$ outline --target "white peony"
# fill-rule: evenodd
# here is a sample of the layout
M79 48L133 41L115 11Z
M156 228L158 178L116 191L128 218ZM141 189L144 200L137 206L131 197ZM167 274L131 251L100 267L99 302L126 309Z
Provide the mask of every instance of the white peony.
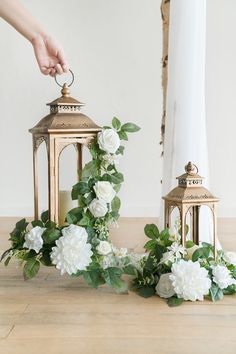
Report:
M200 247L197 245L195 245L189 248L186 248L186 252L185 259L189 260L193 259L192 258L193 253Z
M61 274L67 273L71 275L75 273L80 270L86 270L86 267L90 264L92 260L91 258L93 254L91 250L91 245L87 242L88 234L84 228L76 225L70 225L62 230L63 236L56 240L56 246L52 248L51 257L52 262L61 272Z
M104 151L108 153L114 154L116 152L120 145L120 140L119 136L115 130L111 129L104 129L103 131L98 133L98 140L99 148Z
M156 286L156 294L163 298L168 298L172 297L175 293L175 291L171 281L170 278L171 273L167 273L161 275L159 280Z
M223 258L225 262L233 265L236 266L236 252L229 251L225 251L223 255Z
M104 155L103 155L102 159L103 157L103 159L106 163L108 165L118 164L119 163L120 155L114 154L106 154Z
M181 258L182 256L182 255L186 254L186 249L182 245L177 242L174 242L170 245L172 246L167 247L169 251L173 253L173 255L177 258Z
M185 300L189 300L194 301L199 300L204 301L204 295L207 295L211 286L211 281L208 276L208 272L205 268L201 268L200 263L198 262L192 262L191 260L187 261L181 259L181 260L173 264L171 270L172 274L170 275L170 279L172 282L175 292L179 298L183 298Z
M224 289L231 285L236 284L236 279L232 278L231 274L227 267L226 267L222 265L218 265L216 266L212 266L213 281L222 289Z
M100 217L104 217L108 211L107 203L103 200L95 199L93 199L89 206L89 209L93 216L97 218Z
M99 254L102 255L107 255L112 252L112 246L110 242L104 241L100 241L99 245L96 248Z
M112 186L110 182L106 181L98 181L94 186L94 190L98 199L103 200L107 203L111 203L116 194L116 193Z
M174 252L164 252L161 259L160 260L160 264L163 263L167 265L170 265L170 263L174 263L175 259L175 257L173 253Z
M25 241L23 245L23 247L27 248L31 250L35 250L36 254L37 252L38 254L43 245L43 240L42 235L45 230L46 229L38 226L37 226L33 228L25 235Z

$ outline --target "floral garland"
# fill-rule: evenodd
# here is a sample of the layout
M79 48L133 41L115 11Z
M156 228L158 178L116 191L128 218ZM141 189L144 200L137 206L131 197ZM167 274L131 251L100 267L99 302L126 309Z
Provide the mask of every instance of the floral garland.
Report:
M136 275L136 269L141 269L142 255L130 253L124 248L119 249L113 246L109 238L109 227L117 222L121 203L117 194L124 179L122 174L117 169L118 160L124 153L124 148L121 144L121 140L128 140L128 133L137 132L140 128L132 123L122 124L115 116L112 121L112 127L104 127L102 131L98 133L97 138L93 140L89 148L92 160L84 166L80 178L80 182L74 185L72 191L72 200L78 200L79 206L69 211L66 216L67 225L61 227L50 221L48 211L42 213L41 219L32 221L29 229L29 224L25 219L19 220L10 235L11 248L2 255L1 260L5 259L6 266L14 255L23 266L24 279L33 278L38 272L41 264L48 266L55 266L62 274L67 273L72 276L83 276L86 282L94 288L106 283L119 292L127 291L127 285L122 278L122 274Z
M176 224L173 229L166 229L160 232L155 224L146 225L144 230L146 235L150 240L143 246L148 253L143 254L129 253L126 248L116 248L109 238L109 227L117 223L121 201L117 195L124 179L123 175L117 169L118 160L124 153L124 148L121 144L121 140L128 140L128 133L137 132L140 128L132 123L123 124L115 117L112 121L112 127L105 127L92 142L89 148L92 158L90 162L85 165L80 176L80 181L72 187L72 200L78 200L79 206L69 211L66 216L66 225L60 227L50 220L48 211L42 213L40 220L34 220L29 224L25 219L19 220L10 235L11 248L4 252L1 258L7 266L12 257L16 257L23 266L24 279L30 279L37 275L41 264L48 266L55 266L62 274L66 273L74 277L82 276L89 285L95 288L106 283L118 292L127 292L127 283L121 278L125 274L132 276L133 280L132 288L137 291L140 296L147 297L157 295L167 300L169 306L179 306L184 300L189 301L203 300L206 296L214 301L221 300L225 294L236 294L236 253L219 250L215 260L213 245L203 242L200 247L188 240L184 248L180 242L180 225Z
M194 301L198 300L203 301L204 297L208 297L213 301L222 300L224 295L236 293L236 253L228 251L218 250L216 260L214 257L214 250L212 245L203 241L200 247L191 241L187 241L186 248L181 245L180 240L180 229L177 222L173 229L167 229L160 232L155 224L150 224L145 226L145 234L150 239L143 247L150 252L147 257L143 260L143 266L141 271L137 270L138 275L133 281L133 286L142 297L149 297L156 294L162 298L168 299L168 306L178 306L185 300Z

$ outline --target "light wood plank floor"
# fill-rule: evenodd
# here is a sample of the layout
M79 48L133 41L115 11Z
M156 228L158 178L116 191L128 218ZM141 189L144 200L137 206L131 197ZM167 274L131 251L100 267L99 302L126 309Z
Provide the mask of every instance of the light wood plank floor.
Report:
M2 264L0 269L0 354L53 354L173 354L177 353L186 354L204 353L211 354L236 354L236 296L225 297L222 302L212 303L210 301L193 303L188 302L177 308L168 308L165 302L157 297L144 299L131 292L127 295L117 295L112 290L105 286L97 290L91 289L81 279L72 279L66 275L62 277L53 268L42 268L37 278L25 282L22 277L22 271L14 260L6 269ZM113 242L118 246L124 246L139 251L144 241L143 228L146 222L153 222L155 219L134 219L123 218L120 222L120 227L112 232ZM236 219L224 219L219 221L219 236L224 248L236 250L235 235L236 225ZM0 252L8 247L8 233L12 228L16 219L12 218L0 218Z

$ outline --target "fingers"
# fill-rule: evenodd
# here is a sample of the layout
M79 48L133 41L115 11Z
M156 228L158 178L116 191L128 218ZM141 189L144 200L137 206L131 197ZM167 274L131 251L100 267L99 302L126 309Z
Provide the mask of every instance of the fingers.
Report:
M56 73L60 75L64 73L64 71L61 65L58 63L58 65L57 63L55 67Z
M69 68L69 66L65 58L65 56L63 50L59 50L58 53L58 55L57 55L61 66L63 70L64 73L68 72Z
M49 75L51 71L51 69L50 68L42 67L41 66L40 71L45 75Z

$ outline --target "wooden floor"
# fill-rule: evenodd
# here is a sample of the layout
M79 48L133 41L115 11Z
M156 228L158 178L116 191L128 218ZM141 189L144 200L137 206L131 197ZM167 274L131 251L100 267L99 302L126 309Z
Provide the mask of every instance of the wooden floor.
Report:
M236 296L227 296L222 302L212 303L210 301L193 303L187 302L177 308L168 308L165 302L157 297L144 299L133 293L126 295L115 294L112 290L105 286L98 290L90 289L81 279L72 279L67 276L61 277L56 270L49 268L42 268L37 278L25 282L22 277L22 272L13 261L6 269L2 264L0 269L0 354L97 354L173 354L177 353L186 354L200 353L215 354L236 354ZM143 230L144 223L154 221L150 219L124 219L120 223L120 227L113 232L112 237L117 245L139 250L144 241ZM220 239L224 248L236 250L236 219L224 219L219 222ZM0 252L8 247L8 234L16 220L12 218L1 218L0 223Z

